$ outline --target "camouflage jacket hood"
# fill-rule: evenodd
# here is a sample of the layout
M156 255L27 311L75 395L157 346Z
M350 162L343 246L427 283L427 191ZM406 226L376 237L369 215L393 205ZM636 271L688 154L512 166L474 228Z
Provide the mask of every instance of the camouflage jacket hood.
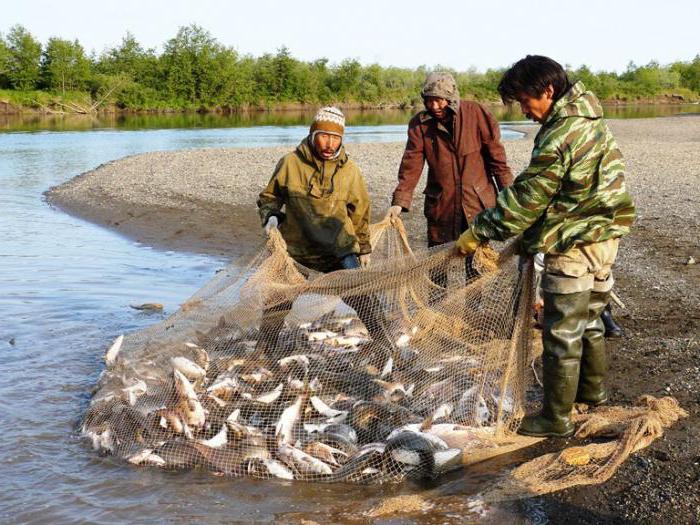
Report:
M279 162L266 188L261 192L257 203L263 226L272 214L280 219L279 229L286 242L289 254L300 263L317 270L324 271L337 267L339 259L350 254L370 253L369 232L370 202L365 183L357 166L348 156L343 146L334 160L325 161L315 157L307 136L299 145L296 150L284 156Z
M602 117L602 109L595 95L578 81L554 104L550 113L536 136L529 166L517 177L512 185L499 193L496 206L477 215L471 228L478 238L500 240L522 233L524 249L528 252L561 253L575 245L602 241L627 235L635 217L635 209L625 185L625 167L621 152Z
M597 119L603 117L603 109L595 95L591 92L586 90L583 82L577 82L558 100L553 105L550 114L544 123L542 127L548 127L558 120L569 117L582 117L590 119Z

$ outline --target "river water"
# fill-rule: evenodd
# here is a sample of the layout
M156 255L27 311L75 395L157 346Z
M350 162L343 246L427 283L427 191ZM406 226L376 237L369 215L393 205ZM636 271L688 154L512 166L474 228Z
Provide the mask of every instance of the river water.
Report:
M170 314L227 262L216 257L156 250L50 208L41 196L47 189L110 160L147 151L210 147L265 146L296 143L308 132L305 126L261 126L242 128L134 130L101 129L88 131L0 133L0 397L2 404L0 411L0 523L169 523L296 522L305 517L322 523L350 521L373 501L395 494L423 493L425 487L408 484L397 487L322 486L302 483L225 479L202 472L167 472L156 469L136 468L97 454L75 431L103 365L102 355L114 336L144 327ZM397 141L405 138L404 125L349 126L347 141ZM452 475L436 489L440 495L475 493L489 468ZM445 509L389 523L464 522L462 515L449 515ZM149 314L130 308L129 304L160 302L166 306L163 314ZM518 136L506 131L507 139Z

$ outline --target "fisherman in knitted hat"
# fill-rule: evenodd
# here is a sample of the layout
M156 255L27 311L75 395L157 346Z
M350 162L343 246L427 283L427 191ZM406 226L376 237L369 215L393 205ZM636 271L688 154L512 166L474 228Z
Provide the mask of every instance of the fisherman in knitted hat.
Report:
M286 241L290 255L301 264L318 271L326 272L349 266L356 266L355 261L363 265L368 265L371 250L369 239L370 202L364 180L359 169L346 153L342 141L345 128L345 117L337 107L322 107L316 114L310 127L309 134L294 151L286 155L278 164L268 185L260 195L258 202L259 212L266 231L277 226Z
M263 226L268 233L274 228L278 228L286 242L289 255L305 267L322 272L366 267L369 263L371 249L369 236L370 202L365 182L356 164L348 157L342 141L345 128L345 117L337 107L322 107L315 115L308 134L294 151L284 156L279 162L267 186L260 194L257 203ZM358 296L345 301L356 310L374 340L388 344L382 324L373 313L381 309L373 296ZM284 317L277 315L273 323L270 311L266 311L260 332L269 332L272 339L267 342L274 345ZM285 303L275 310L291 308L291 304Z
M327 160L334 159L340 152L340 148L344 132L345 120L343 113L337 108L333 107L322 107L316 114L310 128L310 135L311 141L314 147L314 152L323 160Z

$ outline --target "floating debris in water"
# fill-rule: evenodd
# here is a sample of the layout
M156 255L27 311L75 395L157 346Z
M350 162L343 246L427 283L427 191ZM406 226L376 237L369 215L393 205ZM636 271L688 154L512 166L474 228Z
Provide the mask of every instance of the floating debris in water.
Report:
M163 311L164 305L160 303L145 303L141 304L131 304L130 307L136 310L145 311L159 311L157 312Z

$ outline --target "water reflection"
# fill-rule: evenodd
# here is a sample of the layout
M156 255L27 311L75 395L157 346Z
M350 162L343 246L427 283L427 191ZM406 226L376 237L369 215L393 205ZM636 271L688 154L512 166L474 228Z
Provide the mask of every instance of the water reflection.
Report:
M57 115L26 114L22 115L0 115L0 131L10 132L19 131L80 131L104 129L136 130L143 129L163 129L222 128L264 126L306 126L314 115L314 110L295 110L293 111L259 111L237 112L229 114L197 113L142 114ZM610 105L603 107L607 118L647 118L700 112L700 104L650 105ZM417 110L414 109L393 109L389 110L346 110L347 123L351 126L362 126L405 125ZM520 121L525 120L517 106L505 106L496 105L488 107L500 122Z

